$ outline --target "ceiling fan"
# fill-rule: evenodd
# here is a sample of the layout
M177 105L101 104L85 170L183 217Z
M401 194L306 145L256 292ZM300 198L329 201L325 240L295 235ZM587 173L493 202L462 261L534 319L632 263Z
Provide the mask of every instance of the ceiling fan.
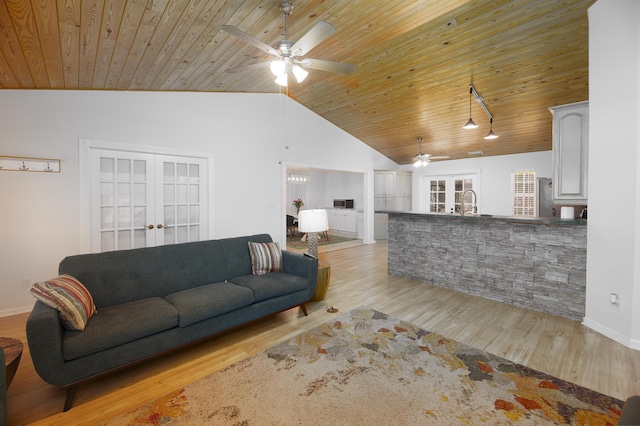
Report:
M419 153L413 159L414 163L412 164L416 167L426 167L431 161L438 160L442 160L449 159L449 156L433 156L429 154L423 154L421 150L421 146L424 138L418 138L419 146Z
M288 19L293 9L293 3L285 0L280 8L285 17L285 39L276 43L271 47L234 26L230 25L223 25L221 29L243 41L277 58L269 62L264 62L237 67L226 70L226 72L235 73L262 68L269 66L272 72L276 77L275 82L282 86L288 86L288 74L293 74L299 84L309 75L303 67L312 69L344 74L349 74L353 72L355 67L349 64L318 59L304 58L302 57L337 31L329 22L320 21L296 42L289 40Z

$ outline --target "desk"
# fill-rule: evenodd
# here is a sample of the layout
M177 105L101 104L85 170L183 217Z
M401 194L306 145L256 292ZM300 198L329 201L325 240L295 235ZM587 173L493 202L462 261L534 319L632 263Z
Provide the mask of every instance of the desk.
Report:
M331 269L329 263L320 260L318 267L318 273L316 285L316 289L310 301L317 301L324 300L330 284Z
M6 337L0 337L0 346L4 352L5 358L6 382L6 388L8 388L14 377L20 361L23 349L23 345L21 341L17 339Z

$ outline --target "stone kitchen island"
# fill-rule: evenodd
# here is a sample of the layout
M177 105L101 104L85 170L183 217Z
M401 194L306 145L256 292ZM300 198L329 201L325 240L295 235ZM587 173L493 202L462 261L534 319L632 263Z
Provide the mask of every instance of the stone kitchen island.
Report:
M585 313L587 221L583 219L532 218L473 215L436 214L384 211L388 216L388 271L390 275L400 276L518 306L575 320L582 321Z

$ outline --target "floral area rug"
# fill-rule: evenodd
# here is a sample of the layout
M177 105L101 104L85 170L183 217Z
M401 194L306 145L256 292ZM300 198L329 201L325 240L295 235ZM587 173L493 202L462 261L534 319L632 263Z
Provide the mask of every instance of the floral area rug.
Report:
M359 308L189 385L105 424L130 425L357 425L551 425L564 424L587 425L616 425L619 418L623 402L424 330L411 324L368 308Z

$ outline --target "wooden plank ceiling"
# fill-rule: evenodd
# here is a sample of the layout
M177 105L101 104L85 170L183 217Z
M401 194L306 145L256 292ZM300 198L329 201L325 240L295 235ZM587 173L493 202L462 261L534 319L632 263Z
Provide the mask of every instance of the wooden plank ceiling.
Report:
M286 94L398 163L407 165L418 152L417 137L424 137L423 152L465 159L470 151L483 151L486 156L551 150L551 116L547 107L588 99L588 9L596 0L294 0L294 10L290 20L289 38L296 41L321 19L334 25L338 32L311 51L308 57L355 64L355 73L346 76L311 70L304 83L291 83ZM231 24L271 46L284 38L284 18L279 9L281 0L3 0L0 4L0 86L5 89L61 89L224 92L279 92L267 68L236 74L225 73L228 68L269 60L268 55L220 30L221 25ZM478 103L472 101L472 117L481 126L473 131L460 128L469 119L469 87L472 82L494 118L493 129L501 138L490 141L482 139L489 129L489 120Z

